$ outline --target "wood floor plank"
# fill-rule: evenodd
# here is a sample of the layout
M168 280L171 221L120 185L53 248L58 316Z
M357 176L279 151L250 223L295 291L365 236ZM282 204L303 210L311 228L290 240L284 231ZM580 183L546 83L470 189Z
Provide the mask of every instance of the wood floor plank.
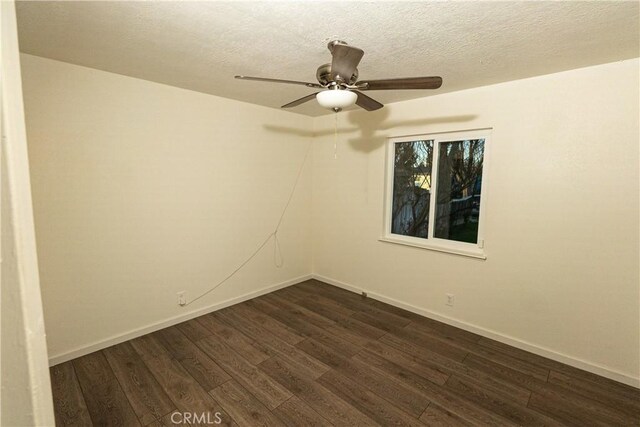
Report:
M93 424L98 425L133 426L141 425L102 352L96 352L73 360L73 365L85 399Z
M384 367L401 366L408 371L420 376L436 384L443 385L446 383L450 376L451 375L440 370L434 369L426 365L422 365L418 363L402 363L407 362L407 358L395 358L391 361L367 349L357 354L353 359L355 360L359 360L372 366L376 366L384 370Z
M591 398L583 396L563 387L551 383L535 382L532 392L532 397L529 402L530 407L532 399L542 405L542 401L550 402L556 409L559 405L564 408L573 408L582 412L590 415L593 420L598 420L610 425L638 425L640 420L637 416L630 415L621 410L617 407L612 407L603 404ZM532 398L536 395L536 399ZM556 413L555 410L551 413Z
M456 391L467 399L480 405L518 425L537 426L559 426L560 424L555 420L521 405L511 402L487 389L483 384L469 378L464 378L454 374L448 380L446 384L447 388Z
M304 337L300 336L297 332L260 311L247 304L244 303L233 306L233 312L248 319L267 330L276 337L289 344L294 345L304 339Z
M273 412L286 427L297 427L301 426L316 427L323 427L332 426L332 424L321 416L302 400L295 395L275 409Z
M227 381L231 378L223 369L194 343L190 340L176 327L172 327L153 333L158 336L158 341L162 343L169 352L203 388L206 392Z
M559 363L560 362L550 361L556 363L554 367L550 367L550 365L544 364L547 368L562 374L568 378L571 378L575 384L580 383L587 387L595 387L599 390L617 396L625 397L628 401L640 403L640 388L636 388L629 385L625 384L584 371L571 366Z
M262 312L267 313L279 310L279 307L267 301L261 297L244 302L246 305ZM220 311L215 313L224 313L225 309Z
M275 312L272 311L268 314L272 315L282 313L286 313L289 322L298 321L320 328L325 328L336 323L332 320L314 312L302 306L293 303L281 297L271 294L264 296L265 300L277 306L279 310Z
M477 355L475 354L470 354L463 362L463 364L475 370L483 372L488 375L500 378L506 381L520 386L532 391L541 380L530 375L523 373L520 371Z
M256 341L261 343L271 357L276 356L290 363L292 369L295 369L302 374L311 378L317 378L329 369L327 365L306 354L306 353L295 347L286 343L270 333L269 331L245 318L236 315L235 313L228 312L223 314L216 313L219 319L242 332Z
M355 312L344 308L336 304L332 305L324 305L316 300L304 300L297 303L324 317L335 322L335 324L324 328L335 335L347 340L355 343L359 346L364 346L367 342L378 338L387 332L376 328L351 317ZM350 314L343 314L347 312Z
M296 286L306 291L320 295L325 298L331 300L335 304L352 311L359 312L360 310L366 302L362 296L336 287L315 281L302 282ZM317 282L315 283L309 283L311 282Z
M361 295L315 280L310 280L305 282L297 284L297 286L319 295L332 299L338 304L350 309L357 309L357 304L364 299Z
M466 345L462 345L458 342L448 342L445 340L430 334L426 334L420 331L403 328L392 333L396 336L410 342L421 346L454 360L461 361L465 358L471 349Z
M79 384L72 363L67 362L54 366L50 370L54 410L56 425L63 426L82 426L91 425L91 419Z
M201 317L197 320L218 339L220 339L240 354L252 364L257 365L271 356L266 352L254 341L236 329L232 328L221 322L212 315L206 315Z
M417 375L401 366L391 363L373 363L372 358L360 360L364 353L358 355L354 356L353 361L358 362L373 369L381 371L397 382L406 386L423 396L429 402L435 403L447 409L470 422L480 425L515 425L515 424L456 393L452 392L441 386Z
M415 345L443 355L453 360L460 361L464 360L469 351L458 346L447 342L432 335L425 334L414 330L409 330L405 328L397 329L389 334Z
M421 385L425 382L436 385L410 371L399 369L391 363L376 364L363 352L353 357L348 366L338 370L403 410L416 417L420 416L431 401L430 396L424 393L421 387L417 387L416 384Z
M133 409L143 425L148 424L157 419L161 418L175 409L175 406L155 379L129 342L125 342L105 349L104 354Z
M519 371L525 374L536 378L542 381L546 381L549 374L549 369L524 360L519 359L512 356L503 354L503 353L478 347L479 348L474 349L472 353L480 356L495 362Z
M587 387L596 387L600 390L617 395L624 396L633 401L640 402L640 389L608 379L550 359L525 351L482 336L478 342L481 347L487 348L531 363L560 373L564 376L566 381L576 380L576 384L580 383Z
M166 355L147 359L144 362L170 398L176 406L178 411L182 413L199 414L213 414L209 417L213 418L216 412L221 412L222 425L232 426L236 424L230 415L225 412L221 407L179 363L175 360Z
M400 325L389 323L382 318L372 315L368 313L359 312L354 314L351 318L359 321L377 329L382 330L386 333L392 333L406 325Z
M272 293L274 293L290 300L293 302L297 303L301 300L309 297L309 294L305 292L301 287L300 289L297 285L293 285L276 291Z
M405 330L415 332L422 335L432 336L433 337L449 344L468 351L476 349L478 346L476 337L470 338L465 335L460 335L455 328L434 328L429 324L427 324L413 321L405 327Z
M288 312L284 311L279 313L276 318L285 323L286 321L288 325L306 336L315 340L333 349L341 354L350 355L357 353L360 350L352 344L354 342L345 340L331 333L326 329L320 328L314 325L305 324L303 320L287 318ZM340 334L340 331L336 329L336 333Z
M416 326L422 326L432 331L437 331L444 335L451 335L465 340L471 342L477 342L482 338L480 335L449 325L439 321L421 316L413 317L411 323Z
M492 391L525 407L531 394L530 390L503 379L471 368L463 364L433 353L424 352L419 356L403 352L395 348L379 342L366 345L365 350L374 353L427 379L437 384L444 384L451 374L455 374L471 378L482 383Z
M212 332L199 322L198 318L194 319L190 319L189 321L183 322L175 326L189 339L194 342L212 335Z
M362 340L358 337L345 330L331 320L312 312L314 320L312 323L305 320L309 318L309 314L296 310L292 310L284 303L279 311L267 314L291 328L297 331L301 336L310 337L330 347L343 354L355 354L359 349L354 344L356 341L366 345L367 340Z
M377 306L370 303L370 299L361 297L360 295L328 285L322 285L318 288L322 289L322 294L331 299L338 304L350 309L355 310L361 313L365 313L375 318L382 320L384 323L393 327L401 327L408 324L412 321L405 317L393 313L394 309L388 310L384 309L391 306L384 304Z
M173 358L180 359L185 357L194 350L195 344L185 336L177 326L171 326L173 327L166 328L153 333L153 334Z
M384 331L391 332L398 328L402 328L410 323L408 319L398 316L392 314L376 308L365 303L361 303L364 308L350 317L360 320Z
M375 299L371 298L366 298L365 301L367 303L378 309L388 312L397 316L405 318L411 321L414 321L418 319L422 319L423 317L419 315L401 308L397 307L391 305Z
M558 421L566 425L575 426L612 426L609 423L597 418L594 418L589 412L583 411L580 408L570 404L568 405L563 402L559 402L551 398L533 392L528 407L554 418Z
M328 298L323 297L323 296L311 293L307 293L305 298L299 300L298 304L306 308L333 320L337 322L356 313L357 311L340 305Z
M427 425L435 427L470 427L475 425L432 402L419 419Z
M289 365L277 357L275 357L260 364L260 369L277 381L306 403L319 414L336 426L373 426L378 424L359 411L347 402L337 396L315 381L309 380L298 375L289 369Z
M406 353L418 356L427 355L429 359L437 360L446 363L446 361L460 362L464 360L466 356L457 351L448 351L450 350L437 344L433 346L424 343L418 343L414 342L408 337L401 337L392 333L390 333L380 338L378 342L395 348Z
M169 355L168 351L162 344L158 339L156 335L152 334L148 334L143 336L136 338L130 341L131 344L140 357L144 360L151 358L157 357L163 355Z
M407 426L425 425L417 419L398 409L390 403L371 392L366 389L362 388L359 384L343 375L332 370L324 374L318 381L322 385L329 390L381 425L386 426L396 425Z
M352 344L352 348L346 352L350 353L354 353L354 354L372 341L371 339L365 337L351 329L345 327L339 324L337 324L325 329L331 335L339 338L344 341L348 342Z
M351 331L355 334L359 335L370 340L375 340L387 334L387 331L368 324L353 318L354 317L349 317L336 322L338 326L342 327Z
M230 375L264 404L268 409L273 409L291 397L291 393L286 389L266 375L224 343L211 337L207 337L197 342L197 345L206 353L217 361Z
M280 424L279 419L268 409L250 393L235 380L230 380L209 392L215 399L233 418L239 425L246 426L275 426Z
M539 412L547 408L549 412L542 412L563 422L564 417L576 411L583 413L591 414L592 419L615 425L627 425L630 421L638 418L630 417L617 407L610 407L590 398L585 397L561 386L546 382L530 375L525 374L518 370L510 368L500 363L472 354L463 363L478 369L483 370L488 374L515 382L532 391L532 395L529 401L529 406L533 408L531 401L534 400L536 407ZM581 416L574 419L582 419ZM534 393L537 397L533 398Z
M297 344L296 347L326 365L333 369L345 369L349 364L349 360L345 357L337 353L332 349L318 342L311 338L308 338Z
M296 346L341 373L351 378L374 393L395 405L406 412L416 417L420 416L429 403L427 399L414 391L395 381L387 375L374 370L365 362L356 359L357 355L350 359L345 358L329 348L312 339L307 339Z
M616 407L621 411L640 420L640 389L637 394L625 388L607 386L600 384L581 378L576 378L566 374L552 370L549 376L548 383L555 384L561 386L573 392L597 401L607 406Z

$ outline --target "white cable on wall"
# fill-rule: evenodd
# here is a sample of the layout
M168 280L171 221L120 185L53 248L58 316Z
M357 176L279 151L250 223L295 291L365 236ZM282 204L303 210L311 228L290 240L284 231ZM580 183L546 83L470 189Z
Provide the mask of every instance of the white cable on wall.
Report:
M293 186L286 203L275 228L247 259L246 259L235 269L223 279L215 285L206 291L185 304L184 303L183 307L187 306L209 294L230 279L255 257L267 244L273 237L274 241L274 263L277 268L283 267L284 262L277 234L279 230L285 215L295 193L312 145L310 142L307 148L301 165L297 175Z

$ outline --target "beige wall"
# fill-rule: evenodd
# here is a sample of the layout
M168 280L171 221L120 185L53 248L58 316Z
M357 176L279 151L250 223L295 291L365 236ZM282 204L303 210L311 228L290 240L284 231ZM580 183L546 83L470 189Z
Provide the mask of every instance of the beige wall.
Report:
M456 324L565 360L632 383L640 368L639 260L639 157L639 106L638 59L615 63L393 104L373 113L358 111L339 115L338 160L333 157L333 116L315 119L316 132L324 134L314 143L313 210L314 274L409 305L423 313L444 318ZM483 190L483 201L486 205L486 261L381 242L385 154L383 147L387 137L493 127L487 185ZM455 307L445 306L445 293L455 293Z
M78 350L140 330L179 316L311 273L310 217L311 165L310 157L279 234L285 265L279 269L274 266L272 242L234 278L203 299L185 308L178 307L176 293L186 290L188 300L224 278L272 232L285 205L311 138L276 128L310 129L312 118L32 56L22 55L24 90L40 270L50 357L59 362Z

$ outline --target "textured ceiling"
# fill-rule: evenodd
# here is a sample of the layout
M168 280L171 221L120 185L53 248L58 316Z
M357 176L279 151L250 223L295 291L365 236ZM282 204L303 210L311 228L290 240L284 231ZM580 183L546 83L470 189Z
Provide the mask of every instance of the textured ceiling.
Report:
M359 67L361 79L439 75L444 78L443 87L436 91L403 91L367 92L383 103L392 102L630 58L639 56L639 2L588 2L308 2L108 2L82 1L78 2L17 2L20 45L23 52L94 68L276 108L312 92L306 87L233 80L236 74L300 80L315 82L315 68L331 59L325 41L336 37L365 50L365 55ZM313 101L292 110L314 116L328 113Z

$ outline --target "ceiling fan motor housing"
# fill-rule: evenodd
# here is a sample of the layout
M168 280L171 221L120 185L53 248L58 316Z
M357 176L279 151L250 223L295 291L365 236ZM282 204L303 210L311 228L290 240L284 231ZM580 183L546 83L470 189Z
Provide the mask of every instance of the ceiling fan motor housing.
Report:
M320 66L317 70L316 76L319 83L324 86L328 85L335 84L343 83L347 85L351 85L355 84L358 78L358 70L356 69L351 77L348 81L336 82L335 83L331 75L331 63L327 63Z

